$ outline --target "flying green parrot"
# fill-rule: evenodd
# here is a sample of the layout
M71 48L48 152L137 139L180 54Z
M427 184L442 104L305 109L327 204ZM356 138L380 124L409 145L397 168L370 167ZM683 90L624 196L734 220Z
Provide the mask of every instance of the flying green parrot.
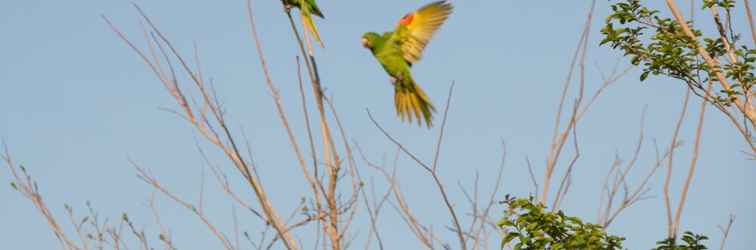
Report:
M316 4L315 0L283 0L287 8L295 7L299 9L303 25L307 31L311 34L321 47L324 47L324 45L317 30L317 28L313 22L312 15L315 15L321 18L324 18L324 16Z
M397 115L411 123L414 115L420 125L424 120L429 129L432 125L432 117L435 109L429 98L416 82L412 79L411 70L412 64L420 60L423 50L433 35L445 21L453 10L452 4L444 0L431 3L426 5L411 13L405 15L398 23L396 29L392 32L386 32L381 35L374 32L367 32L362 37L362 43L364 47L369 49L381 65L390 76L395 89L395 104Z

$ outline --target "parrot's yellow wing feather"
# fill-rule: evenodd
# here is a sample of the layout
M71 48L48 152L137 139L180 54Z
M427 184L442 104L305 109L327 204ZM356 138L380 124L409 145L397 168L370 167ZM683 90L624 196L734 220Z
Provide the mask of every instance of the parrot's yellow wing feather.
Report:
M398 23L397 32L401 34L400 45L405 58L408 62L413 63L419 60L425 47L433 35L446 20L453 10L453 6L448 1L438 1L426 5L415 11L404 16Z

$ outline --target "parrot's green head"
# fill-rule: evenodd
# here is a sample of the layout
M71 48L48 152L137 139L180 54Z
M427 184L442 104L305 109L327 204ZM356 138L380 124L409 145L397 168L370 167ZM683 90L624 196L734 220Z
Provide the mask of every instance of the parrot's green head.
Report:
M368 32L364 34L363 34L361 42L362 42L363 47L367 48L371 50L377 46L377 42L380 40L380 35L374 32Z

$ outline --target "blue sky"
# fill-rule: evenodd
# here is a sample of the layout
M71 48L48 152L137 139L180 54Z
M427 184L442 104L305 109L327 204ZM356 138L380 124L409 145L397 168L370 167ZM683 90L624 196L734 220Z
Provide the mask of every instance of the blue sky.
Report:
M105 14L140 44L144 45L137 16L129 1L25 1L0 3L0 30L4 32L0 48L0 132L16 160L30 169L54 214L68 227L62 204L69 203L81 214L89 200L102 216L116 220L123 211L156 238L157 229L146 204L153 190L136 178L129 157L146 167L168 187L189 200L196 201L204 169L197 145L204 148L212 161L230 171L230 164L181 119L160 109L175 107L171 98L145 65L110 31L98 15ZM425 50L424 59L413 67L414 76L438 107L442 107L450 82L456 82L439 171L458 209L468 208L456 182L470 188L477 170L484 192L491 190L501 154L500 141L505 140L508 152L501 192L522 196L532 192L524 159L530 157L541 180L560 91L590 1L454 1L456 11ZM264 182L277 208L287 215L307 191L267 91L246 20L245 1L170 1L137 1L183 53L190 53L194 42L198 43L205 74L214 79L234 130L248 135ZM371 123L364 110L369 109L384 126L424 159L431 159L438 128L427 130L401 123L394 115L391 85L382 69L360 44L360 35L367 31L386 31L405 13L428 1L324 1L318 1L328 20L317 20L326 49L316 51L326 92L333 97L350 137L361 145L373 162L392 155L396 149ZM647 106L646 139L638 166L640 170L630 177L636 184L654 161L653 139L662 147L668 145L684 92L682 83L659 77L650 77L645 83L638 83L639 69L635 70L607 90L577 127L582 156L576 167L574 185L564 205L565 211L592 221L596 219L601 183L616 154L628 161L636 143L641 112ZM756 245L756 205L752 191L756 189L754 163L745 159L742 139L720 113L708 108L698 169L682 219L682 228L710 235L710 246L715 249L721 237L717 229L733 212L737 217L728 246L734 250ZM254 0L258 28L275 83L279 86L293 124L302 124L294 70L298 52L279 2ZM23 197L6 185L0 191L0 240L7 249L53 249L59 246L43 219ZM628 238L625 245L631 249L647 249L666 234L662 189L662 174L652 179L650 198L627 210L608 230ZM442 237L454 245L454 236L441 228L450 224L437 191L423 171L404 156L399 163L400 182L420 220L433 225ZM158 206L180 249L216 249L222 247L191 214L158 194ZM610 72L614 65L628 66L617 52L598 46L600 25L609 10L607 1L598 1L588 49L586 89L590 93L600 86L600 72ZM391 206L385 208L381 228L391 247L418 248L418 244ZM209 175L204 207L216 222L231 233L231 201L220 193ZM685 143L678 156L673 187L679 190L689 160L698 100L694 101L681 135ZM379 174L360 163L362 173L381 190L386 187ZM240 227L254 234L263 228L261 222L248 215ZM359 238L368 233L364 214L358 221ZM734 22L741 32L747 31L741 12ZM0 182L11 181L5 166L0 171ZM245 198L252 200L252 194L238 185ZM304 130L299 126L297 134L304 143Z

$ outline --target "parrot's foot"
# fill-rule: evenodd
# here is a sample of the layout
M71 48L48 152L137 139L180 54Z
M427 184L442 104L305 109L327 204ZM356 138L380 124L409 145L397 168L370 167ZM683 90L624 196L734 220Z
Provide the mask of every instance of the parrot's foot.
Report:
M390 76L390 80L392 84L392 85L397 86L395 85L399 82L402 82L404 79L402 77L398 77Z

